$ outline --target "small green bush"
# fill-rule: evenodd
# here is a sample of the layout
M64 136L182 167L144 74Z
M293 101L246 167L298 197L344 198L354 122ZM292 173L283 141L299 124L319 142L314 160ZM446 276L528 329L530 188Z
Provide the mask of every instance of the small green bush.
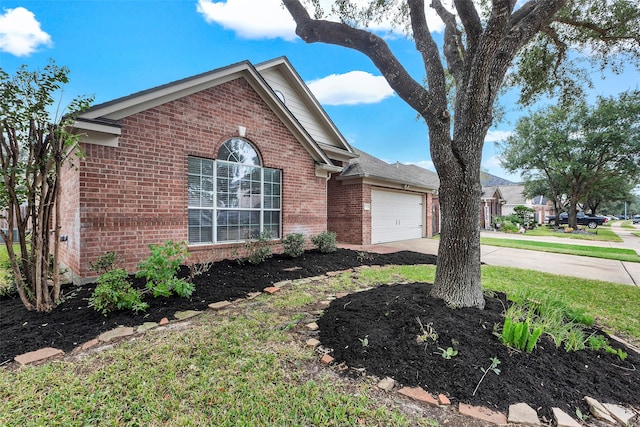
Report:
M315 247L321 251L319 252L326 253L334 252L337 250L336 237L336 233L329 231L325 231L315 236L311 237L311 240Z
M244 252L244 256L238 257L238 263L242 264L246 262L256 265L261 263L272 256L272 249L271 242L272 238L271 233L267 230L263 230L263 231L247 237L243 246Z
M302 233L291 233L286 236L282 241L284 253L289 256L293 258L298 257L304 253L305 238Z
M113 269L119 266L122 262L122 258L117 252L111 251L97 258L96 262L89 262L89 268L90 270L100 274L104 273Z
M163 296L168 297L174 292L182 297L189 297L195 289L195 286L183 279L176 278L176 276L181 264L187 257L187 246L185 242L178 242L168 241L163 245L148 245L152 255L141 261L138 266L139 270L135 277L144 277L147 281L146 285L147 289L153 293L154 297Z
M144 311L149 307L148 304L142 301L142 293L132 287L128 279L128 274L126 270L119 268L113 268L101 275L97 280L97 285L89 300L90 304L95 310L100 312L105 316L112 311L130 309L135 312Z

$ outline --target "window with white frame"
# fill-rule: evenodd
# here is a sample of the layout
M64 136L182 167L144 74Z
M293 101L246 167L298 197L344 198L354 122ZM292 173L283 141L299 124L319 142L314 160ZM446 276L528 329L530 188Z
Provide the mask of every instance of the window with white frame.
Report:
M247 141L240 138L232 138L224 143L220 149L216 160L190 156L188 160L188 236L190 244L242 241L259 235L262 231L266 231L274 238L279 238L281 233L281 170L263 167L256 149Z

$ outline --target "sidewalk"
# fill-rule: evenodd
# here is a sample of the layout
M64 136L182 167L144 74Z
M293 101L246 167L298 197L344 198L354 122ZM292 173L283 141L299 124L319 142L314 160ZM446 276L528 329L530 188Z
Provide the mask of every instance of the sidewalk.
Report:
M521 268L561 275L612 282L636 286L640 286L640 263L626 262L596 258L490 246L485 245L481 247L481 261L489 265ZM520 235L509 235L504 233L482 232L481 237L508 238L544 241L568 244L583 245L595 245L611 247L640 248L640 238L634 236L628 231L619 227L613 227L614 231L624 239L624 243L602 242L575 240L564 238L542 237L527 237ZM339 245L342 247L355 250L364 250L377 253L387 253L401 250L405 250L437 255L440 240L423 238L410 240L363 246L355 245Z

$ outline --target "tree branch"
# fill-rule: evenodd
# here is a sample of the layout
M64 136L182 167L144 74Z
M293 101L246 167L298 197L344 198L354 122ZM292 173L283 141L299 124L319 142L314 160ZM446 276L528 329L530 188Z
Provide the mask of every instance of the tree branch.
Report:
M472 0L454 0L455 7L460 17L462 23L465 29L468 46L469 50L474 50L482 33L483 30L481 21L474 4Z
M414 109L421 114L429 112L437 116L437 111L428 103L428 91L411 76L393 54L384 40L376 35L365 30L354 28L346 24L323 20L311 19L306 10L299 0L283 0L283 3L296 22L296 34L308 43L321 42L345 47L359 51L369 57L398 95Z
M457 27L455 16L444 8L440 0L433 0L431 6L436 12L445 24L444 41L444 53L448 65L449 71L453 76L456 81L461 82L464 68L464 62L466 55L465 49L461 33Z
M599 36L600 40L607 41L634 40L640 45L640 35L631 35L621 36L611 35L610 33L616 30L621 25L627 22L631 21L640 17L640 13L628 17L622 22L618 24L616 28L612 27L600 27L597 25L590 22L576 20L566 17L559 17L553 21L556 22L578 28L582 28L591 31Z

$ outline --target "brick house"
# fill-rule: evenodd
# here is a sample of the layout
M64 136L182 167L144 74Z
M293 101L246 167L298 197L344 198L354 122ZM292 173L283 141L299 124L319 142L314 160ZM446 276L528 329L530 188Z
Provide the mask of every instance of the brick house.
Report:
M358 157L351 159L340 174L334 174L329 182L330 203L328 209L329 230L335 231L340 242L355 244L372 244L426 237L431 237L439 232L439 205L437 201L437 191L440 182L437 174L415 165L389 164L362 151L354 148Z
M346 141L286 58L282 57L256 65L245 61L94 106L80 115L75 123L84 157L74 160L75 166L64 169L62 192L62 239L60 259L71 271L75 281L81 282L95 276L88 264L110 250L122 254L128 271L134 271L138 262L149 254L147 246L171 240L188 242L193 261L216 260L233 257L242 241L249 235L267 229L276 243L287 234L298 232L311 236L328 229L337 231L340 241L370 243L371 228L361 227L363 236L355 237L343 233L349 222L336 220L335 211L369 211L373 203L366 195L356 202L335 188L351 178L347 175L341 176L343 167L359 155ZM412 184L402 177L394 184L391 177L379 182L381 188L395 188L398 193L406 192ZM433 194L434 188L411 187L409 193ZM369 193L376 183L361 179L360 188ZM430 196L422 196L423 212L430 212ZM430 235L430 231L422 230L421 236Z

